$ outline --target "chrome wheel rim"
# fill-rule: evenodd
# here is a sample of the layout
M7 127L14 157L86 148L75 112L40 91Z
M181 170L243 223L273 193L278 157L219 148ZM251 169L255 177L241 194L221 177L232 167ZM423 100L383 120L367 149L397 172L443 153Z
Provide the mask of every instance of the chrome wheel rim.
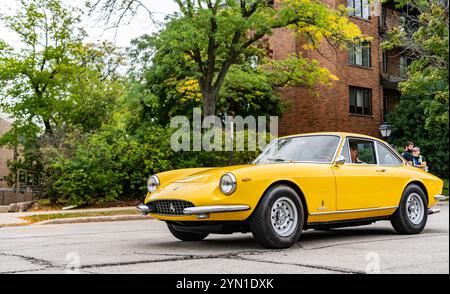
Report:
M288 237L292 235L295 231L298 223L298 214L296 206L294 202L290 198L284 197L277 200L273 205L271 209L271 223L273 228L277 235L284 237Z
M425 210L423 201L419 194L415 193L412 193L408 198L406 208L408 217L411 223L415 225L418 225L423 221L425 213Z

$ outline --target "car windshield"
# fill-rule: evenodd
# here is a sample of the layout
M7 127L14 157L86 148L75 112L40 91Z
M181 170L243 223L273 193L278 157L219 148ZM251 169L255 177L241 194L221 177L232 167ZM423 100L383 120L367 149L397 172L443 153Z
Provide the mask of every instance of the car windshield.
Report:
M255 161L254 163L258 164L300 162L331 163L333 160L339 144L340 140L339 136L332 136L322 135L320 136L310 136L287 138L274 141L269 145Z

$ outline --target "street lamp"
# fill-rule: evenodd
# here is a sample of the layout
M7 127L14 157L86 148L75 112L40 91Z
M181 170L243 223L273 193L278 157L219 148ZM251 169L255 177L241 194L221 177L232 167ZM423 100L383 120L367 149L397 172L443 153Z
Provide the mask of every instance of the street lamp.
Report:
M379 129L383 138L389 138L391 136L392 132L392 125L386 124L388 123L383 123L380 127Z

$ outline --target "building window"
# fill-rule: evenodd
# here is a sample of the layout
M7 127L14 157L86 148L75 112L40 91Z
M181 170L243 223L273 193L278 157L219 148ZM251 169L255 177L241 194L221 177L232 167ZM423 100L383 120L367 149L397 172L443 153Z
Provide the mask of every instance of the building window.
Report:
M388 64L389 58L387 52L383 52L383 69L382 67L383 73L387 73L388 71Z
M410 65L411 61L412 60L405 56L400 56L400 73L401 77L405 77L407 74L408 68Z
M372 116L372 90L370 89L355 87L350 87L350 114L369 116Z
M362 43L364 44L359 45L355 45L350 48L349 53L349 64L354 65L366 67L371 67L371 48L370 43L366 42Z
M369 20L370 18L370 5L369 0L348 0L348 3L349 15L352 16L360 18Z

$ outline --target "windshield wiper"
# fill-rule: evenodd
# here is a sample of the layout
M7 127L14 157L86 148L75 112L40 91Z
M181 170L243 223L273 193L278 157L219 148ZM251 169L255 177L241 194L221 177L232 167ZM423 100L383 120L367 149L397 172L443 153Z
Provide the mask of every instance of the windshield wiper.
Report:
M282 158L268 158L267 160L271 161L280 162L286 162L291 163L295 161L291 160L287 160Z

